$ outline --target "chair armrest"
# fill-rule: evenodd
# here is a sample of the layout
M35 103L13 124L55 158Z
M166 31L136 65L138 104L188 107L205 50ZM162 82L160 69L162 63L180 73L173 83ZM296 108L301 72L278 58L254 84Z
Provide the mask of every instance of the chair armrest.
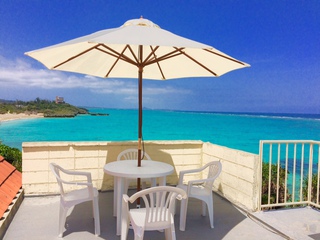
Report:
M127 194L123 194L123 200L126 204L127 202L128 204L129 198Z
M87 183L92 183L91 173L89 172L73 171L68 170L64 169L61 168L60 170L66 174L68 175L81 176L85 176L87 179ZM82 184L78 183L78 185L85 185L87 184ZM67 184L69 182L63 182Z
M198 185L202 184L206 182L214 181L217 178L209 178L205 179L201 179L193 180L188 181L187 190L187 192L188 196L190 192L193 185L197 185L198 183Z
M186 170L180 171L179 176L179 185L182 185L183 183L183 178L185 174L200 172L201 172L210 166L210 164L213 164L211 163L207 163L207 164L201 167L196 169ZM212 179L210 178L208 179L202 181L211 181ZM214 177L213 181L215 179ZM221 172L221 167L220 170ZM220 164L221 166L221 163Z
M183 183L183 181L184 175L192 173L195 173L203 171L205 168L206 167L202 167L200 168L188 170L184 170L180 171L179 176L179 183L177 184L182 185Z
M93 187L93 184L90 182L73 182L67 181L60 179L60 180L63 184L76 185L81 185L91 187Z
M213 181L217 178L216 177L214 178L210 178L202 179L192 180L188 181L188 186L191 185L201 184L207 182Z
M188 185L192 185L201 184L208 181L208 179L199 179L195 180L192 180L188 181Z

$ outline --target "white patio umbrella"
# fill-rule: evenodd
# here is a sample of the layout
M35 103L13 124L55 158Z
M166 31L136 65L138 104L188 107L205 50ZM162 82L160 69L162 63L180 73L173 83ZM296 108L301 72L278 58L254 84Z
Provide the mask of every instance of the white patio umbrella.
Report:
M100 31L81 37L55 45L25 53L27 55L37 60L45 65L48 69L66 71L80 73L105 78L138 78L139 82L139 109L138 154L138 166L141 166L142 121L142 79L162 80L191 77L217 77L230 71L250 66L250 65L235 59L210 46L191 40L184 38L162 29L157 25L150 21L142 18L127 21L120 27Z

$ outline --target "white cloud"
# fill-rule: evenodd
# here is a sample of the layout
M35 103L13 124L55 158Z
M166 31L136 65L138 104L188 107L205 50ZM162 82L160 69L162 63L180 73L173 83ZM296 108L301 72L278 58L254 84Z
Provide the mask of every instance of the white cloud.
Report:
M84 76L68 73L43 69L37 69L33 67L27 62L21 59L9 60L0 55L0 82L3 87L23 87L27 89L32 89L36 88L45 89L67 89L78 88L89 89L91 92L103 94L116 94L127 96L126 99L136 98L137 92L137 81L122 79L104 79L91 76ZM166 86L167 87L150 86L144 80L143 94L150 96L154 95L177 94L190 94L190 91L185 89L178 89Z

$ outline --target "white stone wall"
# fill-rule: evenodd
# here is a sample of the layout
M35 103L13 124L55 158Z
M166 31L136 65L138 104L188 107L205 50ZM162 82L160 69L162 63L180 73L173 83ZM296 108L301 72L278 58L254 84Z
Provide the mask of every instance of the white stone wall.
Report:
M253 154L199 141L146 141L144 144L144 150L149 154L152 159L173 165L175 169L174 173L167 177L167 183L170 185L177 185L179 173L182 170L197 168L213 160L221 160L223 168L221 175L214 183L214 189L234 203L240 204L249 210L256 210L258 193L257 188L258 155ZM113 177L103 173L103 168L106 163L116 160L118 154L122 151L128 148L137 148L137 142L133 141L131 142L33 142L23 143L22 148L22 155L23 159L22 166L23 171L22 175L23 187L26 195L33 195L54 194L58 192L57 184L55 179L49 168L49 163L54 162L69 170L75 170L91 172L94 186L103 191L113 189ZM190 179L200 178L202 176L196 175L190 175Z
M214 190L216 190L232 202L245 208L252 211L256 211L258 207L258 181L259 161L259 155L253 154L246 152L208 143L203 143L203 152L202 156L203 160L203 164L213 160L220 160L222 163L222 172L218 179L214 183Z

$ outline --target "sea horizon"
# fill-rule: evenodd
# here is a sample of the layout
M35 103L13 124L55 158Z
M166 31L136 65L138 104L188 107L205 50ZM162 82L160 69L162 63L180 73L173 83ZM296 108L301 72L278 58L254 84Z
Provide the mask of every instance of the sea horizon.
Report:
M312 113L290 112L261 112L239 111L214 111L192 110L181 110L177 109L153 108L143 107L143 111L147 110L156 111L163 111L182 112L207 113L220 114L241 115L257 116L264 117L281 117L304 118L319 119L320 121L320 113ZM101 109L120 110L134 110L138 111L138 108L118 108L98 107L94 107L78 106L76 107L83 108L84 108L88 110L91 109Z
M282 113L224 112L196 111L153 109L143 108L143 137L145 141L152 140L199 140L257 154L259 151L259 140L320 140L320 114ZM87 109L91 113L105 113L110 115L104 116L79 115L74 118L49 118L31 119L3 122L0 126L0 139L4 144L21 149L22 149L22 142L53 141L136 141L138 137L138 109L123 109L90 107L82 107Z

